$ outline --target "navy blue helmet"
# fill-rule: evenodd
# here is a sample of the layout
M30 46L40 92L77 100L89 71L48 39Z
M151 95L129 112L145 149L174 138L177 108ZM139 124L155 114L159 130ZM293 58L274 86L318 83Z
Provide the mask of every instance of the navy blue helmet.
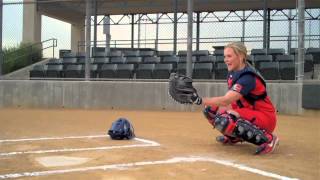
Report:
M126 139L131 139L135 137L134 130L134 129L132 125L129 120L128 120L124 118L119 118L119 119L113 122L111 127L108 132L108 135L110 135L111 139L119 140Z

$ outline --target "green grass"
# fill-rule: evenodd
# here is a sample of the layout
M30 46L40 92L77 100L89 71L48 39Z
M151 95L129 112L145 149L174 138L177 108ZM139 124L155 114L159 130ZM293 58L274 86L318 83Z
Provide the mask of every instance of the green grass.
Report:
M4 48L3 51L3 74L6 74L14 71L32 64L42 60L42 51L41 44L34 45L34 44L29 43L25 43L23 44L17 45L16 47Z

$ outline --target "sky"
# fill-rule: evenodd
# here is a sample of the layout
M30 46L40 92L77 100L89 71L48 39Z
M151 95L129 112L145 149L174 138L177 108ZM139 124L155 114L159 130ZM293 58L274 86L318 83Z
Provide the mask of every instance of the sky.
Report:
M20 3L19 5L5 5L3 8L3 47L9 47L16 46L21 42L22 38L23 6ZM71 25L67 23L46 16L42 16L42 41L53 38L58 38L58 47L56 48L55 55L58 55L58 49L70 49L71 35ZM201 38L214 37L220 37L241 36L242 22L233 22L219 23L215 23L202 23L200 31ZM131 40L131 27L128 25L117 25L111 26L111 35L112 40ZM261 22L246 22L246 27L245 31L247 36L262 36L263 34L262 28L264 24ZM288 35L288 23L281 21L273 21L271 28L271 35ZM155 39L156 35L156 24L150 24L146 25L142 24L140 27L141 35L141 39ZM173 39L173 24L163 24L159 26L159 39ZM312 27L306 20L306 28L305 32L308 34L320 34L320 21L312 21ZM187 38L187 23L182 23L178 25L178 38ZM103 33L101 25L98 29L98 40L105 41L105 36ZM169 45L158 45L161 50L173 50L172 40ZM212 43L200 45L200 49L207 49L212 51ZM257 46L255 43L247 43L248 48L262 48ZM272 47L278 48L284 45L278 42L273 42ZM293 22L292 30L295 35L297 31L297 23ZM306 46L319 46L319 42L314 43L306 42ZM139 47L149 47L153 48L153 45L142 43ZM186 44L179 44L177 49L186 49ZM135 29L135 38L137 37L138 31L138 27L136 24ZM114 21L122 17L120 16L113 16ZM196 34L194 25L193 35L195 38ZM14 0L4 0L4 2L11 2ZM47 52L52 54L52 49ZM102 20L100 16L97 21ZM320 14L319 11L314 14ZM184 15L184 19L188 16ZM125 42L130 44L130 41Z

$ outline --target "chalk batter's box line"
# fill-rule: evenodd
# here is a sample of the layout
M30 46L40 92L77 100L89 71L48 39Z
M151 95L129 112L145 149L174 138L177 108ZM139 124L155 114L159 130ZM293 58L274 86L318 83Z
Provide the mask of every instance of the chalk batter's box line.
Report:
M118 149L125 148L146 147L156 146L160 146L160 144L154 141L149 140L140 138L136 138L132 139L144 143L144 144L121 145L117 146L104 146L88 148L70 148L58 149L42 150L26 151L22 151L10 152L0 153L0 156L9 156L27 154L42 154L47 153L68 152L77 152L84 151L105 150ZM108 135L91 135L89 136L77 136L57 137L48 137L34 138L14 139L8 139L0 140L0 143L16 142L39 141L57 140L72 139L78 139L105 138L110 136Z

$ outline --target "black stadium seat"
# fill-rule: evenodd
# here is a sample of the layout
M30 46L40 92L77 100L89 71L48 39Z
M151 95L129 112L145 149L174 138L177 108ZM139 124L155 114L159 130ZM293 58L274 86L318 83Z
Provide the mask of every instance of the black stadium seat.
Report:
M213 63L195 63L194 67L193 78L198 79L212 79L213 65Z
M40 78L46 77L46 73L47 65L37 65L33 66L32 70L29 71L30 75L28 76L31 78L42 77Z
M279 65L280 76L282 80L294 80L295 78L295 62L293 61L281 61L280 60Z
M118 64L117 66L116 73L116 77L119 78L123 78L132 79L134 74L134 64Z
M67 78L83 78L84 76L84 74L80 71L82 71L83 65L67 65L64 71L64 77Z
M306 54L309 54L313 56L313 60L314 64L320 64L320 48L309 48L306 50Z
M144 51L140 51L140 57L148 57L155 56L155 51L153 51L149 50L151 51L146 50L142 50Z
M93 59L93 64L99 65L97 66L98 70L100 70L103 64L108 64L110 62L108 57L97 57Z
M158 51L158 56L160 57L171 56L175 55L173 51Z
M50 59L47 63L47 65L62 65L62 59Z
M284 55L285 54L285 50L281 48L273 48L266 50L269 52L267 54L272 56L273 60L275 60L276 56L280 55Z
M142 57L127 57L126 60L127 60L126 63L129 64L134 64L135 65L135 69L138 65L139 64L143 62L142 60Z
M267 80L276 80L280 79L279 67L279 63L277 62L261 62L259 66L260 66L259 70L263 77Z
M100 70L98 70L98 74L99 78L115 78L116 76L116 74L117 64L106 64L102 65L102 66Z
M254 58L254 66L258 69L260 68L260 64L264 62L272 62L272 56L270 55L255 55Z
M170 73L171 73L173 69L173 65L171 64L155 64L155 66L153 72L153 78L156 79L169 79Z
M211 56L201 56L199 57L197 62L202 63L214 63L216 59L216 58L217 57L213 56L209 55Z
M179 63L177 66L177 72L180 74L186 75L186 67L187 63ZM194 68L194 63L192 63L192 72Z
M275 61L282 62L294 62L294 55L277 55L275 59Z
M111 56L110 63L115 64L122 64L126 63L126 57L112 57Z
M137 69L136 70L136 78L139 79L152 79L153 69L154 71L155 64L139 64Z
M225 63L220 63L222 62L218 63L217 62L216 67L214 72L215 76L215 79L226 79L227 77L228 71L227 67Z
M143 59L143 63L152 63L150 64L160 63L160 57L146 57Z
M175 71L177 67L177 65L179 61L179 57L175 56L167 56L163 57L163 58L161 63L164 64L172 64L173 66L173 71Z
M63 77L63 65L48 65L47 68L46 72L46 76L50 78L58 78Z
M267 50L265 49L252 49L251 51L251 55L255 56L258 55L267 55Z

